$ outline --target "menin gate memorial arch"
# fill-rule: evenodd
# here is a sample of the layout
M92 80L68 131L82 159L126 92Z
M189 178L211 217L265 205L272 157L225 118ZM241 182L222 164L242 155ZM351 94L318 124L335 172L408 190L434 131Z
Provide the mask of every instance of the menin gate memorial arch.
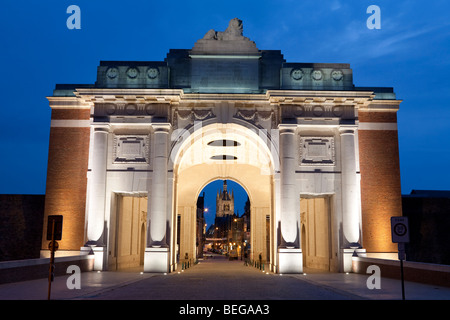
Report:
M287 63L279 50L259 50L253 41L243 36L241 20L233 19L223 33L211 30L190 49L171 49L164 61L102 61L97 70L97 81L93 84L59 84L48 99L52 110L49 150L44 230L46 236L47 215L60 214L64 216L63 235L57 255L95 254L95 270L111 270L142 265L145 272L171 272L176 270L179 258L187 252L190 258L196 256L196 202L202 188L214 179L229 179L240 183L248 193L251 205L251 259L262 253L269 258L270 271L282 273L301 273L305 267L344 272L351 271L351 258L354 254L384 256L397 252L390 240L390 216L401 216L401 201L396 114L400 103L391 88L361 88L354 85L350 65L340 63ZM42 256L48 255L48 240L42 239Z

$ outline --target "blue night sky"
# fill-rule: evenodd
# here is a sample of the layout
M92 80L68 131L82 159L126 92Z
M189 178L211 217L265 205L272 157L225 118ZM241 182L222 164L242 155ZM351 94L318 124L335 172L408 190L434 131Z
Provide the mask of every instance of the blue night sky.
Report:
M447 0L413 1L350 1L336 0L216 1L88 1L76 0L32 1L2 0L0 8L0 57L2 62L0 131L2 140L0 163L0 193L13 194L44 194L45 190L50 114L47 98L57 83L95 83L96 69L101 60L163 61L170 49L188 49L210 29L225 31L230 19L237 17L244 22L244 35L254 41L259 49L280 50L288 62L351 63L355 86L379 86L394 87L398 99L404 100L398 113L402 192L407 195L413 189L450 190L450 4ZM81 8L81 30L70 30L66 27L67 7L74 4ZM381 29L367 29L366 22L370 15L365 12L372 3L381 8ZM214 200L218 187L214 186L211 195ZM238 212L243 213L243 206L237 205Z

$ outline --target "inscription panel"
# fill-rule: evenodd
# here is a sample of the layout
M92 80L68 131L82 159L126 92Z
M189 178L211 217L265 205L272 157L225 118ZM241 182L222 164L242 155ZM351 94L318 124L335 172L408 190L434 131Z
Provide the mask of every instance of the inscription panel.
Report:
M299 157L300 165L304 166L331 165L335 165L335 156L334 137L301 137L300 140Z
M258 59L225 58L224 59L216 58L209 59L205 58L197 58L192 60L192 76L191 87L194 91L207 92L248 92L254 90L258 90L259 85L258 66Z
M113 163L149 163L149 137L146 135L133 136L123 135L116 135L114 138L114 150Z

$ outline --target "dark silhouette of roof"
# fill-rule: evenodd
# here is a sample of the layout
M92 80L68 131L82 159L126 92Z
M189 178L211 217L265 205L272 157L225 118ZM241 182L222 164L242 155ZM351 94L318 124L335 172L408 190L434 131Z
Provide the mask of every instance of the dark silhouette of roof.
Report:
M403 195L403 197L418 197L437 198L450 198L450 191L446 190L412 190L410 194L408 195Z

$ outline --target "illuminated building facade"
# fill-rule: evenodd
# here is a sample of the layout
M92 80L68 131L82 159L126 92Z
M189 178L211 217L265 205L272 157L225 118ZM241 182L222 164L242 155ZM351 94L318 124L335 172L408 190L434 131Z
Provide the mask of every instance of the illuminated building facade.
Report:
M98 67L96 82L90 85L57 85L52 96L47 97L52 108L44 227L45 236L47 215L60 214L64 215L63 234L57 254L65 255L95 253L95 269L108 271L142 264L144 272L171 272L176 269L180 253L196 256L197 199L204 186L216 179L233 180L242 185L250 198L250 258L254 259L262 252L268 257L270 270L281 273L300 273L305 266L334 271L350 271L352 254L385 255L397 251L390 239L390 216L402 215L397 130L397 112L400 104L391 88L363 88L354 86L352 70L347 63L287 63L279 50L259 50L253 41L243 36L241 20L233 19L223 33L211 30L190 49L170 50L164 61L102 61ZM43 237L42 255L48 254L48 241Z

